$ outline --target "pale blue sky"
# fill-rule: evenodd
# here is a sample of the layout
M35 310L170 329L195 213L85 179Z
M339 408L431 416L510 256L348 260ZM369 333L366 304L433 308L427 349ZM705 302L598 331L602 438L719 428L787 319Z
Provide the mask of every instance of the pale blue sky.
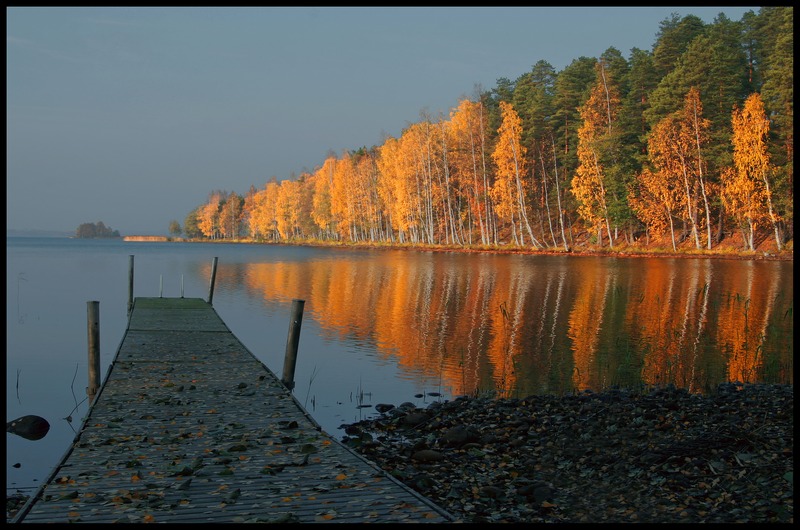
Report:
M317 168L329 153L382 144L386 135L398 136L407 125L419 121L421 112L447 115L462 97L493 88L500 77L515 79L543 59L559 71L579 56L596 57L612 46L628 58L632 48L651 50L661 23L673 13L694 14L710 24L720 12L737 21L752 7L700 7L342 8L211 8L7 8L7 228L73 231L82 223L101 221L124 234L166 234L172 218L183 224L186 215L216 189L245 194L252 184L260 189L273 176L280 180Z

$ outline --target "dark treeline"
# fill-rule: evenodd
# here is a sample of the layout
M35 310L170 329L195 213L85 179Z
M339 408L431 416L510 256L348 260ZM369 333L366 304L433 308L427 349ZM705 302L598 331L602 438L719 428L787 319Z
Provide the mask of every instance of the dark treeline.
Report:
M390 243L495 247L501 245L570 250L584 246L658 245L709 250L735 235L745 249L753 250L766 238L780 250L793 240L793 7L762 7L734 21L721 14L709 25L695 15L673 16L662 21L651 50L632 49L627 57L611 46L596 57L578 57L560 72L541 59L515 80L500 78L490 91L476 87L473 97L463 97L447 117L422 114L419 122L409 125L398 138L388 137L382 145L331 154L319 168L294 178L272 179L261 188L252 187L244 194L218 190L186 216L183 229L173 220L169 232L191 238Z
M96 223L83 223L76 229L76 238L117 238L121 237L118 230L112 230L111 227L107 227L101 220Z

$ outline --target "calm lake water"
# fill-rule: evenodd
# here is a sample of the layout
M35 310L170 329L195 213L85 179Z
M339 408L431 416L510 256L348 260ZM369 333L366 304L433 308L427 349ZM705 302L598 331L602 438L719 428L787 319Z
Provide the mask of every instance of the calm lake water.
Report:
M611 386L637 387L673 383L694 392L711 392L722 381L793 383L793 262L709 259L629 258L471 254L210 243L149 243L58 238L7 238L7 421L29 413L45 417L52 426L46 438L34 442L7 433L7 489L29 492L40 484L69 447L87 411L87 301L99 301L101 373L104 380L127 326L129 256L134 255L135 296L194 297L208 299L213 258L219 257L212 305L245 346L276 375L281 376L293 299L305 300L293 393L327 432L342 437L341 425L375 415L374 404L411 402L421 406L460 395L489 392L508 397L605 389Z

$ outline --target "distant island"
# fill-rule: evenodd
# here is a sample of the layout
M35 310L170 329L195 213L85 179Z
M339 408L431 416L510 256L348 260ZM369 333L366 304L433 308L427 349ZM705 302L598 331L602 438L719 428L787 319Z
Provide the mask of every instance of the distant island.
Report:
M84 223L79 226L76 231L76 238L121 238L120 234L118 230L112 230L111 227L107 227L101 220L96 223Z

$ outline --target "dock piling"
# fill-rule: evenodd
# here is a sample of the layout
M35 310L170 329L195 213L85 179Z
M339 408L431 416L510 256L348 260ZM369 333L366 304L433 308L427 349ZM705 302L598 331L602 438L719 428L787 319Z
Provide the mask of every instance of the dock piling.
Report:
M292 309L284 362L282 382L291 391L294 387L294 375L296 364L298 345L305 300L294 299L292 305Z
M87 318L88 324L87 328L88 334L88 383L87 392L90 402L93 401L96 394L100 386L100 363L99 330L99 301L87 301Z
M208 301L208 305L213 305L212 303L217 266L218 261L218 257L214 257L213 259L211 275L210 281Z
M129 293L128 300L127 313L129 316L132 310L134 296L133 298L134 288L134 255L129 255Z

